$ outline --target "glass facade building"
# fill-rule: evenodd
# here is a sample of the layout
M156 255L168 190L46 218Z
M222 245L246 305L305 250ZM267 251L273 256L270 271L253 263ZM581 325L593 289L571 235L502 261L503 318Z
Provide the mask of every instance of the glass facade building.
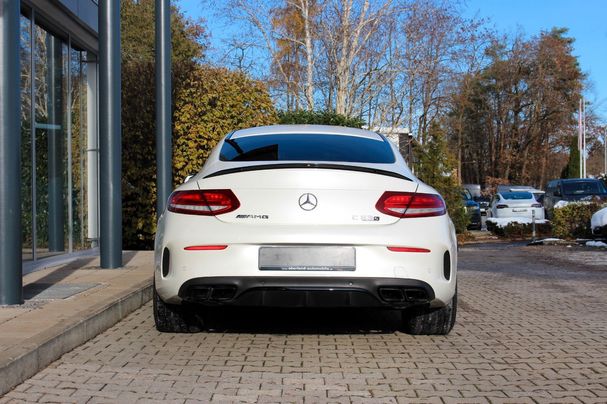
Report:
M22 1L20 26L21 110L21 194L22 258L24 263L35 263L48 257L71 253L96 247L98 239L98 188L97 59L97 2L92 0Z
M41 267L51 266L78 255L99 253L101 269L122 267L120 77L120 0L0 0L0 305L22 304L23 300L23 274ZM99 251L92 249L99 243Z

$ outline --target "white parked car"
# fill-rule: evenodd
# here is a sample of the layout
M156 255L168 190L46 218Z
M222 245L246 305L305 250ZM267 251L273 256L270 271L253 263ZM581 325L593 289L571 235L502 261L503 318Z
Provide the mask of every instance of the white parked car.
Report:
M414 177L395 146L382 135L369 131L340 127L309 125L281 125L240 130L228 134L213 150L202 170L173 192L158 223L155 252L154 318L158 330L168 332L192 332L204 329L204 314L216 306L341 307L377 307L403 310L404 330L414 334L448 334L454 324L456 315L457 246L454 228L442 198L437 192Z
M512 192L499 192L495 194L491 200L489 211L489 217L500 218L511 218L518 217L532 219L535 213L535 220L543 220L545 217L543 205L537 201L532 193L527 191L516 191Z
M498 193L507 192L530 192L543 207L543 200L545 195L545 191L537 189L532 186L520 185L498 185L497 190Z

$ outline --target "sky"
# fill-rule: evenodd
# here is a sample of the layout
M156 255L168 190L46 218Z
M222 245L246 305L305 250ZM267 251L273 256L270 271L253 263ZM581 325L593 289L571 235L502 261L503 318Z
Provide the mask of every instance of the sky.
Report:
M582 70L587 74L591 86L584 95L590 102L592 107L603 119L607 121L607 0L464 0L463 15L468 18L475 17L488 19L498 32L513 34L521 30L527 36L537 35L543 30L549 30L553 27L565 27L569 29L569 36L575 38L574 53L579 59ZM213 4L220 7L225 0L173 0L185 14L192 18L204 18L211 37L211 46L221 47L221 41L225 36L226 27L215 22Z

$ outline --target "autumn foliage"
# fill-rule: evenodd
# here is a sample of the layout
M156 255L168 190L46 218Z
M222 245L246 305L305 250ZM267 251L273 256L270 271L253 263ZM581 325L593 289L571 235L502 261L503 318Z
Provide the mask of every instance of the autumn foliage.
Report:
M233 130L254 126L270 125L277 122L277 116L271 99L264 84L253 80L241 72L232 72L226 69L198 66L192 72L175 98L173 160L173 177L176 183L181 183L186 176L197 172L203 165L211 150L224 135Z

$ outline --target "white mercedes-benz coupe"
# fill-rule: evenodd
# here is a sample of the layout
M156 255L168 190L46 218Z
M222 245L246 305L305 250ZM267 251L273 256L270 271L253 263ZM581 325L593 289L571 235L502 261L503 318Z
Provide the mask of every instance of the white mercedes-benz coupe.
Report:
M154 316L157 329L164 332L194 332L204 330L204 314L218 306L327 307L376 307L402 310L404 331L414 334L448 334L455 322L457 302L457 243L454 229L441 195L413 175L395 145L381 134L352 128L314 125L278 125L233 131L221 140L210 155L202 170L176 189L169 198L166 210L159 219L155 243Z

